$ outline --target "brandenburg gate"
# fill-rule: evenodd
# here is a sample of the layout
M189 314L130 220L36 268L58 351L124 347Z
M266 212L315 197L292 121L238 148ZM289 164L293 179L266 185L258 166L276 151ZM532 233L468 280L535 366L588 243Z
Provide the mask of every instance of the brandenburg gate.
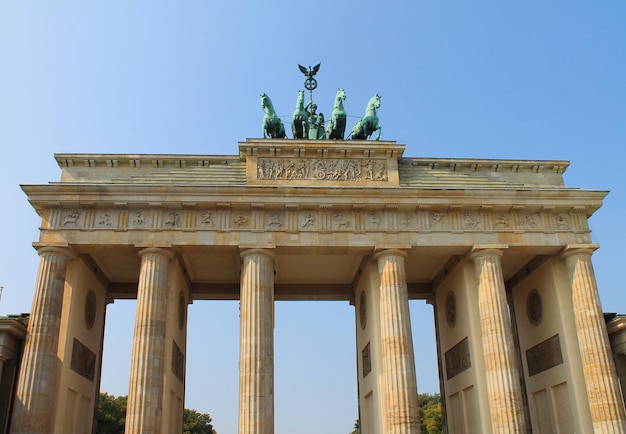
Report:
M343 300L355 306L359 414L363 434L420 433L409 299L425 299L434 306L442 397L448 433L625 433L624 403L611 354L592 265L594 249L587 220L601 205L606 192L565 187L563 177L567 161L541 161L404 158L405 146L391 141L268 139L240 142L238 156L186 155L56 154L61 182L22 186L30 202L42 219L40 239L34 244L41 258L11 427L13 433L91 434L99 390L106 305L116 299L137 299L125 433L181 433L185 383L187 307L193 300L240 300L239 434L274 434L273 308L275 300Z

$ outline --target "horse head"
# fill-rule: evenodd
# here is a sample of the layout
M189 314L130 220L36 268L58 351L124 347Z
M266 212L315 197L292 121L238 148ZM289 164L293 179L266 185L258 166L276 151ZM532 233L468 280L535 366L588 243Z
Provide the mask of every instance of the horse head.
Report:
M381 103L380 100L381 98L379 94L375 94L370 100L368 104L368 108L372 108L376 109L380 108Z
M268 96L264 93L260 95L261 100L261 104L262 108L266 108L268 105L268 101L270 101ZM271 102L270 103L271 105Z
M305 93L304 91L300 90L299 89L297 99L296 108L304 107Z
M338 89L336 96L336 101L339 102L344 101L346 98L346 94L344 89L340 88L341 89Z
M275 110L271 100L269 96L267 94L263 93L262 95L261 93L261 104L262 108L266 111L267 114L275 114Z

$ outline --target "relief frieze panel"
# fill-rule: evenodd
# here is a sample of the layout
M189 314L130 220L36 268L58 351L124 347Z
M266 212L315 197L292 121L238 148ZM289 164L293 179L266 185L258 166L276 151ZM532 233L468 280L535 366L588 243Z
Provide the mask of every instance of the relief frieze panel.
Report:
M298 230L314 230L318 229L319 221L318 217L316 212L312 211L306 211L299 213L298 222Z
M387 161L382 159L339 159L327 158L323 159L287 158L258 158L256 164L256 174L258 180L306 180L329 181L377 181L384 182L388 181L388 174Z
M77 229L114 230L168 230L251 231L337 231L360 232L366 231L407 232L536 232L549 231L575 232L588 231L586 216L580 213L546 212L537 212L466 210L459 208L444 210L418 208L411 211L393 206L374 209L363 206L354 206L349 209L326 205L313 208L303 209L295 205L266 209L263 204L233 207L229 204L216 204L214 208L198 209L147 209L143 208L109 209L53 209L50 219L50 228L68 230Z
M285 220L282 212L272 210L266 213L265 220L265 225L268 230L278 230L285 229Z
M481 229L482 225L482 220L480 216L477 212L471 211L466 211L462 213L462 227L465 229L472 230Z

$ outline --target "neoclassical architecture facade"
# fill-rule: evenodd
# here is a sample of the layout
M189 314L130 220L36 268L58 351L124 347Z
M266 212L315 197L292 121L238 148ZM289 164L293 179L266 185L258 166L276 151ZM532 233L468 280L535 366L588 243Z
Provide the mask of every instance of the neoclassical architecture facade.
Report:
M624 405L593 271L592 254L598 246L592 243L588 219L601 205L606 192L565 187L563 177L566 161L541 161L405 158L403 145L388 141L329 141L250 139L239 144L239 154L234 156L56 154L61 173L60 182L22 186L30 202L42 219L40 239L35 243L40 263L11 426L12 433L92 433L101 367L106 304L118 298L137 298L126 425L126 434L181 432L185 377L187 305L195 300L240 300L239 434L274 434L273 306L275 300L343 300L355 306L359 414L363 434L420 433L409 299L423 299L434 306L442 394L448 433L626 433Z

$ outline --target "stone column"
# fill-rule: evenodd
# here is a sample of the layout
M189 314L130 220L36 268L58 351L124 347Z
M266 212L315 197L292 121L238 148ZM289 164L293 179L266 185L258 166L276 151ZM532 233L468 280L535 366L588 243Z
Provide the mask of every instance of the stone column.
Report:
M477 288L478 304L489 408L493 433L526 433L526 427L522 394L519 378L519 373L514 352L514 346L510 320L508 315L506 293L503 279L500 259L504 252L497 248L475 248L470 255L474 262L478 287Z
M165 355L165 336L169 263L173 255L170 251L162 248L147 248L140 251L141 259L141 266L138 286L136 316L132 352L125 434L161 434Z
M239 434L274 434L274 377L273 320L274 298L274 279L273 254L271 250L261 249L250 249L242 252L243 265L241 274L240 307L239 416Z
M573 309L574 317L590 410L591 418L595 433L626 433L626 417L620 389L602 310L591 260L592 253L597 246L588 245L586 246L568 246L563 254L571 284Z
M38 250L40 261L32 308L29 319L28 329L17 390L11 429L12 433L44 434L49 432L57 397L57 378L59 371L59 363L57 353L67 262L71 255L67 248L43 247Z
M405 268L404 258L408 255L403 250L389 249L376 254L380 279L380 312L382 355L382 368L385 383L383 401L384 408L383 418L384 434L399 434L420 433L419 408L417 398L417 391L415 365Z

